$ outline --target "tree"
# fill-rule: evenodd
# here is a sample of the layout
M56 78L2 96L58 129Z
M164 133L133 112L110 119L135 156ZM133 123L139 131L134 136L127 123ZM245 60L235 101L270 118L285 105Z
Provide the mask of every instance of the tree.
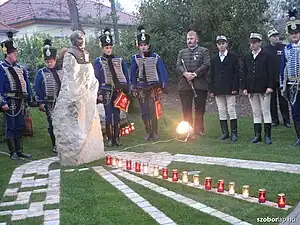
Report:
M113 24L114 29L115 43L118 44L119 42L118 24L117 12L116 9L115 0L110 0L111 4L111 13Z
M223 34L227 36L232 43L232 48L236 53L241 55L248 51L249 38L250 32L261 32L267 20L264 13L268 7L267 0L163 0L142 0L138 15L140 19L139 23L144 25L146 29L151 35L151 45L153 45L153 50L157 51L167 65L169 74L173 77L177 54L180 49L186 46L185 40L186 32L192 29L198 33L200 38L200 44L212 50L215 48L215 39L217 35Z
M77 30L82 30L82 27L80 21L79 14L77 6L77 4L76 0L67 0L67 2L70 14L71 24L71 29L72 31Z

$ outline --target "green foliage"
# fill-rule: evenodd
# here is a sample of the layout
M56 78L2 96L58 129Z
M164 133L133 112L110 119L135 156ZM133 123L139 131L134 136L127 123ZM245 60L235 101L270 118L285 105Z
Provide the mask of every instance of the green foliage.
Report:
M214 41L216 36L222 34L226 35L230 40L232 44L232 49L238 54L243 54L248 50L249 36L251 32L261 32L264 24L267 20L264 16L264 12L269 7L266 0L249 1L245 0L153 0L143 0L140 7L139 12L140 23L144 25L146 29L151 35L151 45L153 45L153 50L157 52L163 59L167 66L170 76L173 77L178 51L186 46L185 39L186 32L191 29L195 30L199 36L200 45L208 48L212 51L215 47Z

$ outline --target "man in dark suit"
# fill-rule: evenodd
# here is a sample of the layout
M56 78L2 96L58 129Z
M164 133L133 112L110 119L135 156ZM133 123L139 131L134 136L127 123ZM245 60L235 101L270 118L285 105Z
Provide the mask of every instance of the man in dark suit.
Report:
M232 53L227 50L228 44L226 36L221 35L216 38L217 47L219 51L217 55L212 58L209 76L210 83L209 85L209 89L211 97L215 97L218 108L219 114L220 123L222 134L219 138L219 140L225 140L229 138L229 135L227 119L228 119L227 114L228 113L230 121L231 129L231 138L232 142L237 141L237 116L235 107L236 103L236 94L238 94L239 88L239 66L238 57Z
M291 128L289 111L288 102L281 94L279 86L280 67L282 58L283 50L285 46L284 44L280 43L279 36L279 32L275 29L273 29L268 32L268 37L271 43L267 45L263 48L266 50L273 56L275 57L276 62L273 67L276 67L276 87L274 91L272 92L271 97L271 110L272 122L272 126L277 126L279 123L277 104L277 96L278 96L281 115L282 115L284 126L288 128Z
M251 33L250 38L250 47L252 51L245 56L243 68L243 75L242 84L243 94L249 96L249 99L253 113L253 117L254 129L255 136L250 142L255 143L261 142L262 138L261 139L262 122L264 122L265 137L265 144L272 144L271 137L271 126L272 120L270 110L271 93L272 93L275 87L276 83L274 63L273 57L265 50L261 50L262 35L258 33Z
M179 51L177 59L176 67L180 80L178 87L183 113L184 120L188 122L193 126L192 106L194 97L195 111L195 116L194 127L195 133L201 136L204 135L204 116L207 96L208 88L208 74L210 63L210 57L209 50L206 48L198 46L198 34L194 31L189 31L187 34L187 42L188 48L183 49ZM193 90L193 86L198 97L194 96Z

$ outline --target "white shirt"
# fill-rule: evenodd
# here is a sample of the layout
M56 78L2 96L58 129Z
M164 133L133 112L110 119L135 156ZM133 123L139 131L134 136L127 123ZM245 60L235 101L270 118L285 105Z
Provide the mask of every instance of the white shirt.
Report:
M252 51L253 57L255 59L261 51L262 49L261 48L256 52Z
M226 49L224 53L219 52L219 56L222 63L223 62L228 53L228 49L227 51Z

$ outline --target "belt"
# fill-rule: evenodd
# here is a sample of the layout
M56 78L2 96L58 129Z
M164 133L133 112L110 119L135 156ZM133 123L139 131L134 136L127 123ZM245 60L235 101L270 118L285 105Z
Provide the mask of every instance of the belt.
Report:
M21 99L22 98L23 99L27 97L29 95L26 93L21 93L11 92L7 92L9 93L5 93L5 97L6 96L9 98L20 98Z
M53 101L55 100L55 97L53 96L45 96L44 100Z

